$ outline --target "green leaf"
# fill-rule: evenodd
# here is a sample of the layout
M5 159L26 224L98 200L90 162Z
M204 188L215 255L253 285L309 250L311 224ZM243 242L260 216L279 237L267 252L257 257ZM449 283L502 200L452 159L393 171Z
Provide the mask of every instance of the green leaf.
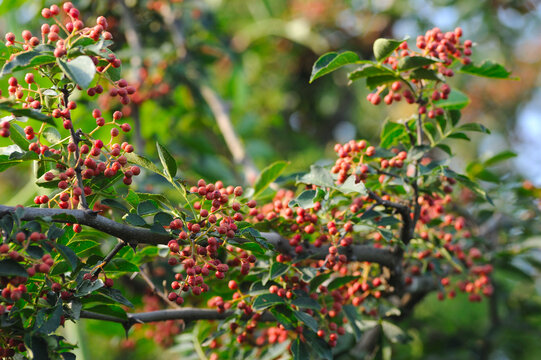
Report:
M101 293L112 299L118 303L132 308L135 306L127 299L126 299L118 289L102 287L100 290L100 294Z
M316 79L333 71L345 65L356 63L360 60L357 54L350 51L346 51L341 53L332 52L322 55L314 64L309 82L312 83Z
M16 144L23 150L28 150L30 143L26 138L25 135L24 130L17 124L12 124L10 130L10 137L12 141Z
M37 333L48 334L53 332L60 326L61 318L63 311L61 303L54 306L56 307L47 309L43 309L38 312L38 316L41 321L36 320L34 328Z
M355 176L349 176L344 183L337 187L338 190L345 194L348 194L355 193L360 195L363 196L367 194L367 190L363 182L361 181L357 183L354 181L356 181Z
M49 127L45 128L42 134L49 143L54 144L59 143L61 140L61 135L57 129L53 127Z
M5 63L0 74L0 77L3 77L11 73L21 70L25 69L39 66L47 64L54 63L56 59L54 55L50 54L45 54L39 51L31 50L33 51L22 52L17 55L10 61Z
M266 294L258 296L255 300L253 304L253 309L258 311L266 309L274 305L284 303L284 299L275 294L269 294L271 293L267 294Z
M507 71L503 66L497 63L490 61L484 61L480 66L476 66L473 64L469 64L462 67L459 71L463 73L484 77L500 79L509 79L518 80L518 78L511 78L510 76L511 72Z
M134 191L130 189L128 193L125 198L125 199L131 206L135 208L139 204L140 200L140 199L137 193Z
M101 200L101 204L106 206L120 210L126 213L129 211L126 206L119 201L115 199L110 199L106 198L106 199Z
M382 327L383 333L387 339L393 343L405 343L409 338L409 336L405 333L397 326L387 321L382 321Z
M288 206L292 208L296 206L298 206L304 209L310 209L314 207L315 205L315 199L317 195L318 191L314 190L304 190L298 197L294 199L289 202Z
M506 150L499 153L484 161L484 165L487 167L491 166L503 161L513 158L517 156L517 154L509 150Z
M438 59L430 57L418 56L407 56L409 57L404 57L399 60L398 65L398 69L401 71L405 71L425 66L430 65L436 62L440 62Z
M95 280L97 281L84 280L77 286L75 296L78 297L82 297L88 295L94 291L104 287L104 283L101 279Z
M318 331L318 323L313 317L306 313L301 311L293 311L293 314L294 312L296 318L302 322L309 328L313 331L316 332Z
M291 301L291 305L292 304L300 308L303 308L310 309L318 311L321 309L321 305L315 300L312 298L308 296L300 296Z
M447 153L447 154L451 156L453 155L452 152L451 148L448 145L444 144L437 144L436 147L440 148L442 150Z
M310 168L310 172L304 175L297 180L297 183L311 184L322 187L329 187L334 188L334 182L331 175L329 171L323 167L318 165L312 165Z
M348 275L347 276L339 277L332 280L327 287L329 291L340 288L342 286L350 282L359 278L358 276Z
M111 272L122 273L128 273L139 272L139 270L138 266L130 262L123 258L116 258L114 259L113 259L106 265L104 269L107 273Z
M382 62L387 58L399 47L401 43L406 40L399 41L399 40L379 38L374 42L373 47L374 56L378 62Z
M471 131L485 133L490 134L490 130L481 124L477 123L467 123L462 125L457 128L458 131Z
M359 340L362 334L361 330L360 329L357 324L357 321L361 320L361 318L359 314L354 306L349 304L343 306L343 310L348 320L354 331L354 333L356 340Z
M141 216L152 214L158 212L158 208L156 203L152 200L145 200L147 201L140 202L137 207L137 214Z
M64 259L66 259L70 266L72 270L76 269L79 263L79 259L76 254L70 247L56 243L55 246Z
M407 135L407 131L405 126L391 121L386 121L384 125L380 136L381 140L380 147L384 148L388 148L393 145L398 144L402 138L402 137Z
M324 282L330 277L331 273L330 272L328 273L324 273L317 276L310 282L310 289L312 292L316 290L319 286L320 285Z
M367 87L371 90L372 90L382 85L390 83L395 81L399 79L399 77L394 75L382 75L378 76L368 77L366 80Z
M157 142L156 145L158 152L159 157L166 174L169 178L171 180L174 178L177 173L177 166L176 162L172 156L166 148L162 145Z
M356 70L348 74L349 80L354 81L362 78L378 76L387 75L395 76L393 71L386 67L378 67L371 64L365 64Z
M61 60L59 57L57 60L59 66L66 75L67 76L78 85L84 89L88 88L92 81L94 77L96 72L96 68L93 62L89 56L80 56L68 62Z
M307 342L316 353L323 358L327 360L333 360L333 355L331 349L326 341L317 336L316 332L311 331L307 330L303 332L303 334L307 340Z
M293 330L295 327L297 322L292 310L287 306L283 304L274 307L270 309L271 314L275 317L277 321L281 324L288 330Z
M293 359L296 360L305 360L310 358L309 352L308 348L305 343L301 341L299 337L297 337L291 344L291 351L293 355Z
M254 185L254 191L253 198L257 198L257 196L263 192L269 185L277 179L284 170L289 163L285 161L277 161L270 165L265 168L258 177Z
M427 69L421 68L417 68L410 73L409 78L414 79L422 79L434 81L445 81L445 78L441 74L434 70Z
M125 155L128 161L131 163L147 169L155 173L163 176L163 173L153 162L146 158L140 155L138 155L134 153L126 153Z
M133 213L128 213L124 218L125 221L134 226L143 226L147 225L144 219L140 216Z
M271 280L276 278L282 275L288 271L289 267L287 264L282 263L278 262L274 262L271 266L269 273L270 273L270 278Z
M459 110L465 107L469 104L470 100L468 96L462 92L456 89L452 89L448 97L448 99L444 99L440 100L434 102L434 105L441 108L451 110Z
M28 275L25 269L22 265L15 261L11 259L0 260L0 276L13 276L28 277Z
M32 109L21 109L12 107L13 104L8 100L0 100L0 109L8 112L17 117L26 117L38 120L49 124L55 126L54 120L49 116L36 110Z

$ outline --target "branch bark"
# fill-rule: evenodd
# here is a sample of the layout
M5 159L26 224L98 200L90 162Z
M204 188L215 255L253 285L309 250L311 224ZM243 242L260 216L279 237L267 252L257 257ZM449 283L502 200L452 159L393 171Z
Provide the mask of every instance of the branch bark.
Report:
M158 310L149 312L133 313L127 313L127 320L113 316L107 315L84 310L81 311L80 316L82 318L92 319L106 321L115 322L130 326L136 323L146 323L163 321L168 320L183 320L187 322L189 321L206 320L221 320L225 319L233 314L233 310L226 311L221 313L216 310L212 309L186 308L179 309L174 309ZM263 313L259 320L266 322L275 321L275 318L269 313Z
M21 220L28 221L48 217L52 218L52 222L69 223L75 222L79 224L88 226L120 239L132 245L143 244L157 245L162 244L166 245L173 237L172 235L153 232L148 229L140 227L135 227L117 222L93 212L81 210L38 208L23 207ZM353 245L348 247L342 247L338 250L347 256L350 261L364 261L377 263L392 269L397 265L397 256L392 250L377 248L367 245ZM276 233L265 233L261 235L280 252L291 256L295 255L294 247L290 245L288 240ZM312 259L325 259L328 253L328 245L317 248L310 244L304 249ZM0 217L16 211L16 207L0 205Z

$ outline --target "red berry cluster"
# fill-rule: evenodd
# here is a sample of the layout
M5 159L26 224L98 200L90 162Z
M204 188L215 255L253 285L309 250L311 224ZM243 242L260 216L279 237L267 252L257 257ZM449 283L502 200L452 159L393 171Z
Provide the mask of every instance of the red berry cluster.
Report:
M180 292L187 292L191 289L192 294L196 296L208 291L209 287L205 282L205 278L212 275L218 279L224 279L230 267L240 267L240 273L244 275L248 274L251 264L256 263L256 257L243 250L227 244L227 240L235 237L238 232L237 223L243 221L244 217L241 212L242 206L255 207L255 201L248 201L244 206L239 202L244 190L240 187L224 187L221 181L207 184L202 178L198 184L190 189L196 200L192 204L194 220L185 222L180 219L176 219L171 222L169 227L178 238L168 243L170 253L169 264L173 266L179 263L183 265L184 273L179 272L175 276L175 280L171 284L172 291L168 296L170 301L174 301L180 305L185 301ZM231 255L232 259L225 263L218 259L218 253L221 248Z
M465 65L470 63L471 48L473 44L471 40L461 41L462 32L461 28L457 28L452 32L443 33L439 28L433 28L417 38L416 44L420 51L410 50L406 41L402 42L393 55L384 60L384 64L388 64L393 70L397 70L401 59L413 56L421 56L437 60L433 64L424 66L423 68L436 71L445 77L451 77L455 74L451 67L458 61ZM433 103L441 99L447 99L451 90L449 86L442 81L435 84L431 87L426 87L426 81L413 78L409 84L401 81L395 81L391 85L385 84L378 87L375 93L367 94L367 100L374 105L380 104L382 100L388 105L405 99L407 103L412 104L416 102L420 104L419 113L426 114L430 118L443 115L443 110ZM405 70L405 75L409 74L410 70ZM426 109L428 104L431 109Z

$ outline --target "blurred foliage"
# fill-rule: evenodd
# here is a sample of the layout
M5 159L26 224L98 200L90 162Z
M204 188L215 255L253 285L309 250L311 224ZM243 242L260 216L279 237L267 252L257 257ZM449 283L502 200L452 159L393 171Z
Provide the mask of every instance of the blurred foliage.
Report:
M483 160L518 143L515 131L520 113L532 98L539 82L541 53L539 9L533 1L521 0L476 1L462 0L393 0L288 0L179 0L175 1L143 0L93 1L73 1L86 14L106 14L128 79L139 84L141 98L122 112L131 114L136 132L134 142L138 152L157 158L154 144L157 139L168 146L180 165L184 177L192 180L200 177L232 183L242 179L242 168L234 163L211 110L201 94L201 85L209 86L222 98L237 132L248 153L260 169L274 160L288 159L291 172L307 170L309 164L330 157L334 143L362 137L373 141L378 135L387 110L370 105L365 99L367 93L362 85L348 86L340 72L308 85L312 64L324 52L339 49L355 50L363 59L370 56L372 42L379 37L413 37L434 26L447 30L461 25L465 35L476 43L472 59L494 58L507 66L521 81L496 82L457 75L455 80L470 96L472 103L463 114L464 120L481 122L492 130L492 135L482 141L458 147L458 166L464 168L471 160ZM541 331L540 229L535 220L536 203L521 203L522 184L518 182L495 193L496 207L479 210L480 219L489 219L497 209L502 214L500 228L495 230L494 245L502 250L499 257L494 258L496 293L495 301L466 306L467 298L438 302L435 294L426 300L407 322L414 340L407 345L394 346L393 357L405 359L537 359L540 355L538 335ZM179 334L181 344L166 351L156 346L152 339L133 338L138 346L126 340L122 326L87 320L78 329L68 328L65 333L81 344L80 359L125 359L128 355L134 359L182 357L188 359L194 358L193 342L205 338L204 323L193 333ZM41 19L37 14L49 1L4 0L0 4L0 34L28 29L38 32ZM17 169L0 174L0 203L8 205L23 203L34 197L39 190L31 181L25 185L28 174ZM73 111L75 125L95 121L87 114L96 104L90 103ZM134 184L142 190L162 192L159 180L149 176ZM513 180L517 170L510 160L498 167L498 175ZM398 118L412 112L406 103L391 107L390 117ZM515 241L519 239L531 238L531 247ZM522 226L525 219L531 219L531 227ZM3 78L0 88L4 91L7 87ZM133 303L141 305L141 300L134 297ZM527 174L529 169L517 169Z

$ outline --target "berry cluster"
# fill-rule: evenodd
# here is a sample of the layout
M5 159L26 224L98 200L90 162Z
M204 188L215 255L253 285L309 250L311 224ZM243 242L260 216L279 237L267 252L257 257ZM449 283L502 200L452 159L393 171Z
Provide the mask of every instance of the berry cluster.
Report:
M473 44L471 40L461 41L462 32L461 28L456 28L454 32L443 33L439 28L433 28L417 38L416 44L420 51L410 50L406 41L402 42L392 55L385 59L382 63L390 65L393 70L399 69L399 61L405 58L415 56L420 56L430 59L436 59L433 64L423 66L424 69L433 70L445 77L451 77L455 75L451 67L457 62L466 65L470 63L471 48ZM437 107L437 100L447 99L451 90L448 84L443 83L444 78L434 83L412 77L411 82L395 81L391 84L380 85L375 92L367 95L367 100L374 105L380 104L382 100L388 105L400 101L404 98L408 104L420 103L419 114L426 114L430 118L443 115L443 109ZM402 74L407 77L411 71L406 69Z
M244 205L249 208L255 207L255 201L251 200L242 205L239 201L243 193L242 187L224 187L221 181L207 184L202 178L190 191L196 199L192 206L194 220L184 222L180 219L176 219L171 222L169 227L177 239L170 241L168 245L170 252L169 264L173 266L181 263L184 271L175 274L175 280L171 284L172 292L169 293L168 298L180 305L185 301L180 292L186 292L190 290L193 295L198 295L209 290L208 286L205 282L205 278L212 275L218 279L223 279L231 267L240 267L240 273L244 275L248 274L251 264L256 263L256 257L241 249L227 244L227 240L235 237L239 230L238 225L245 218L240 211ZM224 264L218 257L219 253L224 251L233 257Z

